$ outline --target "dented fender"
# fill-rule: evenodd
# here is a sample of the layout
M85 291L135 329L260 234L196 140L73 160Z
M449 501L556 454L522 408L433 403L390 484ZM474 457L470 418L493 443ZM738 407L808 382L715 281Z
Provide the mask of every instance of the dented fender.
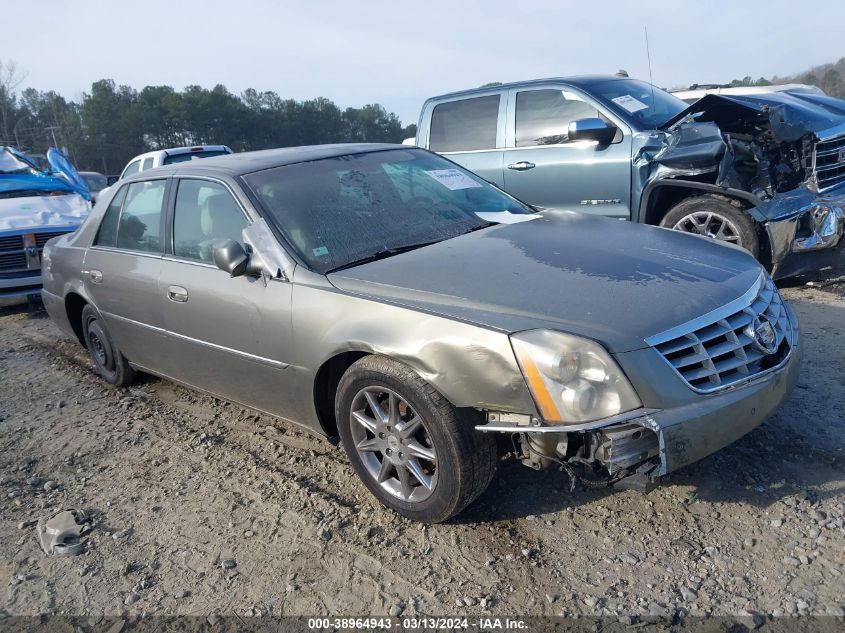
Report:
M469 407L536 415L535 406L518 366L507 334L449 318L410 310L391 303L353 295L334 288L324 278L303 269L298 269L294 300L298 303L297 314L308 314L307 318L293 324L300 342L296 350L297 366L294 370L304 376L313 376L326 361L344 352L360 352L383 355L408 365L433 386L456 407ZM308 411L314 423L318 425L315 411ZM320 345L307 344L308 341L320 341ZM314 385L302 384L310 390Z

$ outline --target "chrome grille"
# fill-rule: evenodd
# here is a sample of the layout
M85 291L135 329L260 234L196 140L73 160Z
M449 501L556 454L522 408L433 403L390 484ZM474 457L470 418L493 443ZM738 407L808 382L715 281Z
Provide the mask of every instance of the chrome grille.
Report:
M834 138L816 143L814 154L814 171L819 190L823 190L841 183L845 181L845 134Z
M23 248L23 235L15 235L13 236L8 236L0 237L0 251L11 250L19 250Z
M27 269L27 260L25 251L21 250L16 252L0 252L0 271L23 270Z
M702 392L712 392L751 377L781 363L789 353L793 340L793 327L784 304L769 275L762 275L756 284L739 302L725 307L720 314L713 312L703 322L699 320L650 338L647 342L654 347L691 388ZM766 321L770 323L775 334L774 352L766 353L755 339L754 327Z
M7 272L25 270L29 269L29 262L27 258L25 247L26 235L0 236L0 271ZM33 260L34 264L33 267L37 268L41 252L44 246L49 239L66 234L69 231L55 231L51 232L38 232L34 233L34 238L39 257Z

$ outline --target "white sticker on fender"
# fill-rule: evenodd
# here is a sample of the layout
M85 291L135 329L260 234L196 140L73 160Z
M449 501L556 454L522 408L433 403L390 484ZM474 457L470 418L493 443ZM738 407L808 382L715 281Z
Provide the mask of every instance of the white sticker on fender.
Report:
M428 170L425 173L446 187L451 190L457 190L482 187L482 185L473 179L457 169L443 169L439 170Z

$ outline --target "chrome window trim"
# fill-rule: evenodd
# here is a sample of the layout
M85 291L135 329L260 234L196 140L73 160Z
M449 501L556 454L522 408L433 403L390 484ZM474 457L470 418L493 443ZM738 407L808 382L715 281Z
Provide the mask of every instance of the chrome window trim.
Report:
M162 253L154 253L142 251L137 251L126 249L120 249L116 247L110 247L98 245L93 245L88 247L88 250L93 250L127 255L138 256L155 259L162 259L163 255Z
M162 261L166 261L175 263L186 264L199 267L219 270L215 265L204 261L181 257L173 255L165 255L161 257Z
M102 312L103 316L111 318L155 332L164 335L200 345L214 350L221 351L253 361L267 365L275 368L282 369L289 367L288 363L252 354L210 342L180 334L161 328L133 320L129 318L106 312Z
M498 152L502 151L507 148L499 147L501 148L494 148L475 150L464 150L445 152L434 152L441 156L447 157L452 155L471 154L483 153ZM427 150L432 152L435 150Z

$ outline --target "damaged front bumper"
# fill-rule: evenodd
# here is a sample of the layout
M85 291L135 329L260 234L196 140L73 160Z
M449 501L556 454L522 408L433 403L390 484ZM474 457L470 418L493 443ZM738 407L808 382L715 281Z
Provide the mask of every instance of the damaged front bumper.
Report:
M590 424L563 427L543 424L537 417L489 413L487 424L475 426L478 431L524 434L532 450L538 457L532 465L537 468L550 466L564 456L570 435L579 434L591 436L594 447L593 458L612 475L636 470L653 478L664 475L693 463L736 441L758 426L776 411L787 398L797 383L802 357L802 347L799 331L795 328L789 354L779 365L720 391L701 395L682 405L665 409L642 409ZM544 455L554 459L544 461Z
M805 187L780 194L756 209L770 219L764 222L771 249L772 273L773 278L781 278L814 270L843 261L842 253L845 242L845 183L818 195Z

